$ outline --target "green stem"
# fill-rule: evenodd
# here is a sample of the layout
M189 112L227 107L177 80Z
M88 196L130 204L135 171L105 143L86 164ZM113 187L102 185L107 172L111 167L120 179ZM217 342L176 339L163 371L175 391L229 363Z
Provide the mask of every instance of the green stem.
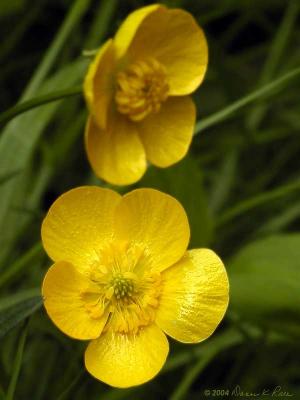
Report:
M0 125L12 119L18 115L23 113L29 110L51 102L59 100L68 97L81 94L82 92L82 86L77 86L75 87L66 89L58 91L44 95L39 96L35 98L25 101L14 106L0 114Z
M203 119L196 124L195 131L194 133L197 134L202 131L228 118L237 111L249 104L262 97L268 96L276 90L283 88L287 83L296 78L300 76L300 68L296 68L279 78L266 85L263 86L259 89L254 91L248 95L238 100L230 105L219 111Z
M207 365L215 356L215 355L219 352L214 349L212 351L208 353L204 356L200 358L196 364L191 368L188 371L185 375L180 383L175 390L170 399L171 400L180 400L186 398L186 394L194 381L197 377L204 369Z
M7 282L21 270L25 270L25 266L32 262L36 256L42 252L42 244L39 242L29 249L26 253L3 272L1 273L0 278L0 287L7 283Z
M7 393L6 400L13 400L17 382L19 375L21 367L23 356L24 348L28 330L28 321L26 321L22 331L17 350L16 356L14 362L12 376L9 385Z
M229 209L222 214L217 221L217 226L223 225L238 216L253 208L284 196L296 190L300 189L300 181L297 181L290 184L284 185L280 187L270 191L261 194L241 202Z

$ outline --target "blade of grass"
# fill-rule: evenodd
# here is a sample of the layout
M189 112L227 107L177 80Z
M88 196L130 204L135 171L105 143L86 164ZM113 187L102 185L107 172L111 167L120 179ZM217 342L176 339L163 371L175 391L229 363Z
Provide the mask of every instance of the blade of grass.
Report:
M237 111L250 104L255 101L275 93L276 90L281 90L289 84L293 79L299 78L300 74L300 68L296 68L291 71L277 79L266 85L252 92L246 96L236 101L230 105L222 109L203 119L196 124L194 135L219 123L229 118Z
M42 306L43 302L41 296L37 295L33 295L29 296L27 290L24 294L22 293L15 295L9 297L4 299L0 299L1 310L0 315L0 339L5 336L8 332L29 316L36 311ZM14 302L14 304L10 306L10 302ZM15 297L19 298L17 303ZM8 303L6 307L5 308L5 303Z
M15 170L21 170L22 172L5 184L1 190L0 205L0 223L2 240L5 241L5 246L0 247L0 261L1 263L9 252L11 244L16 240L16 232L20 230L24 223L28 221L28 217L20 218L13 208L24 206L24 200L28 195L28 185L32 186L32 180L26 183L25 179L26 171L26 167L29 167L31 157L40 137L53 115L59 110L60 102L65 100L61 100L53 103L46 104L37 109L30 110L26 113L15 118L8 124L0 138L0 169L2 173L6 175ZM86 67L86 60L81 60L65 67L42 85L41 93L49 93L53 87L67 88L77 83L84 72Z
M102 0L102 1L98 10L95 17L87 39L85 43L85 48L91 48L98 45L102 42L104 37L111 22L113 16L118 4L118 0Z
M60 103L56 102L42 107L38 110L32 110L10 122L0 138L0 169L5 171L10 170L12 165L18 164L22 164L23 170L30 160L30 157L39 137L56 110L59 110ZM24 184L20 189L20 183L24 178L22 175L22 179L15 179L6 188L0 199L0 226L5 225L10 227L9 231L5 230L6 241L5 248L0 249L0 257L3 262L17 238L15 235L15 225L18 224L18 232L23 228L25 223L29 220L29 216L23 216L20 221L20 217L14 210L20 206L23 202L24 195L22 195ZM40 94L50 92L55 87L63 88L78 82L78 78L82 76L86 68L87 60L80 60L74 64L74 69L68 66L58 72L54 77L47 80L38 91ZM113 2L106 0L106 21L103 20L99 22L109 24L113 14L107 13L109 8L113 9ZM45 182L34 192L39 192L35 196L38 202L41 195L40 190ZM76 3L87 9L89 3L81 1ZM79 13L76 18L72 17L73 28L78 21ZM13 195L14 209L10 206L12 202ZM81 17L85 11L81 8ZM101 2L100 8L104 6L104 2ZM25 185L26 194L29 187ZM63 36L67 39L66 30ZM70 25L66 23L69 27L69 33L71 32ZM33 182L29 181L30 187Z
M25 343L28 331L28 321L26 321L24 326L23 327L19 342L18 344L16 356L13 365L13 370L7 393L6 400L13 400L20 371L23 358L23 354L25 345Z
M49 388L52 387L53 379L56 370L57 364L57 360L61 354L60 349L56 345L55 341L51 341L51 344L47 342L47 343L43 342L41 347L47 356L47 363L45 363L44 368L43 374L40 375L38 381L35 386L35 396L34 400L43 400L49 396Z
M67 387L57 398L57 400L63 400L67 399L68 394L69 395L79 382L83 376L84 374L84 370L81 370L70 383Z
M297 20L300 5L295 1L290 1L287 7L281 23L278 29L270 48L269 55L265 63L258 85L260 86L270 82L279 64L289 40L290 35ZM257 129L264 116L267 106L264 104L257 104L251 111L246 121L246 126L251 130Z
M56 109L57 104L42 107L44 112L39 111L38 115L34 115L34 110L13 120L6 128L0 138L0 169L5 174L11 171L12 166L23 169L26 163L30 158L34 146L43 129ZM30 99L40 86L51 69L58 55L69 36L71 34L90 4L90 0L77 0L73 4L55 38L29 84L23 94L21 101ZM0 258L3 260L10 250L10 245L14 239L14 224L12 220L16 220L16 215L10 210L10 206L12 198L17 199L16 192L19 193L20 180L15 178L10 181L2 192L0 200L0 221L1 231L5 232L7 239L5 247L0 249ZM78 80L77 72L73 71L64 77L64 81L59 84L60 78L64 74L60 70L57 74L57 83L49 81L50 91L54 87L64 87L66 81L70 85L75 83L75 76ZM80 69L85 62L80 62ZM3 228L10 226L9 230Z
M4 298L0 298L0 311L2 314L3 310L5 310L9 309L11 307L20 303L20 304L35 297L41 296L40 295L40 288L34 288L32 289L27 289L5 297Z
M30 263L34 260L36 256L42 253L42 244L39 242L33 246L24 254L19 258L3 272L1 273L0 278L0 288L8 282L17 274L23 269Z
M2 185L9 181L9 180L13 178L21 172L21 170L14 170L16 171L12 171L4 175L0 175L0 185Z
M221 165L215 179L214 178L213 186L211 191L210 196L209 206L213 213L213 214L217 214L218 212L223 206L228 198L236 177L236 173L238 162L238 152L236 148L231 151L225 155L224 160Z
M23 113L27 111L45 104L76 95L82 94L82 86L75 86L75 87L57 91L47 94L19 103L7 110L0 114L0 125Z
M44 149L45 159L47 158L47 162L57 171L64 162L66 154L70 151L74 143L84 130L84 128L87 118L87 113L85 109L73 119L72 124L68 126L68 134L61 137L61 141L56 141L50 146L46 144Z
M300 203L295 203L297 204L293 204L278 215L274 216L271 218L265 223L256 231L255 235L260 234L268 234L272 233L277 232L283 229L293 222L295 220L299 218L300 218Z
M173 393L170 398L170 400L178 400L185 399L188 391L193 382L215 356L217 354L217 350L213 350L209 353L208 353L198 360L193 367L190 368L181 381Z
M201 357L212 348L217 349L236 345L240 343L244 340L243 335L235 328L230 328L215 336L210 339L206 343L201 343L191 349L186 350L176 354L168 359L161 373L166 373L194 361L200 357Z
M186 373L177 387L174 391L170 399L171 400L179 400L185 398L189 388L193 382L215 356L220 352L225 349L241 343L243 342L244 338L240 331L234 328L230 328L217 335L206 342L199 344L194 351L193 356L190 351L186 353L190 357L185 359L183 357L183 353L174 357L167 363L163 371L168 371L179 366L191 361L191 355L195 361L195 356L197 356L196 361L192 367L188 369ZM176 359L180 356L180 359Z
M268 168L262 171L258 176L252 179L250 183L245 185L246 191L248 187L253 190L257 193L269 186L271 182L275 180L278 175L282 172L287 164L295 157L297 157L300 148L300 144L299 139L295 137L291 139L285 143L281 145L277 152L275 157L269 159L268 164Z
M210 11L205 14L199 16L199 20L201 24L201 25L205 25L211 22L212 21L225 16L233 12L238 11L238 9L243 6L242 5L241 3L232 4L228 4L226 1L224 5L224 3L220 3L219 2L218 7L212 8L212 11Z
M240 202L226 211L216 220L217 226L221 226L227 223L235 218L240 215L254 208L290 194L295 191L300 189L300 180L286 185L283 185L273 190L268 191L263 193Z
M73 4L63 23L51 45L47 51L43 59L30 82L24 92L21 99L26 100L34 94L46 77L51 69L58 55L65 43L69 36L73 31L75 27L79 22L87 10L90 4L90 0L76 0Z
M259 135L255 135L255 143L258 144L264 144L285 138L288 136L293 136L296 134L295 133L292 127L292 129L287 129L286 125L282 126L276 127L269 129L265 129L259 130Z
M17 25L8 37L1 43L0 52L0 57L1 61L4 60L15 47L23 36L29 27L30 27L40 11L41 7L41 4L36 4L36 6L31 8L29 12L27 12L23 19L20 19Z

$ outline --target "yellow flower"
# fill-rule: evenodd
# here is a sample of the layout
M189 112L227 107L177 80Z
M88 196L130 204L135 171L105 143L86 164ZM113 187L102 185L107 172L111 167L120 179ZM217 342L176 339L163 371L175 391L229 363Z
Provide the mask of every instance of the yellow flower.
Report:
M228 283L226 271L221 261L213 251L205 249L186 250L190 234L188 221L184 209L173 197L152 189L138 189L127 194L122 197L114 191L91 186L73 189L59 197L51 207L43 223L42 236L44 247L54 263L45 276L42 290L47 313L58 328L71 337L83 340L91 340L85 352L85 364L88 371L96 378L112 386L127 387L144 383L154 377L165 363L169 347L166 334L179 341L187 343L201 342L212 334L223 317L228 303Z
M119 185L130 184L139 180L145 172L147 164L146 158L153 164L159 167L167 167L177 162L184 157L191 143L195 122L195 106L189 95L200 85L206 72L208 57L207 43L203 32L190 13L179 9L170 9L158 4L142 8L129 15L117 32L114 38L107 41L101 48L90 66L84 82L84 91L90 113L85 132L86 148L89 160L96 174L108 182Z

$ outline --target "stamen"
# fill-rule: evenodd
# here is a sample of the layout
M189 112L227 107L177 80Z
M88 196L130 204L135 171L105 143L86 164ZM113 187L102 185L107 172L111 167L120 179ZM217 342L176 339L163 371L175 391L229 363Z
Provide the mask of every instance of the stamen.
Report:
M114 293L114 289L112 286L110 287L106 290L105 295L106 299L110 300L112 297Z
M157 307L158 307L162 284L160 273L147 267L149 260L148 256L144 249L137 245L132 245L127 242L120 242L116 245L110 244L99 252L99 260L91 265L90 279L91 281L90 285L83 290L80 295L86 310L92 319L98 319L102 317L105 311L109 313L109 317L104 330L112 329L114 332L126 333L130 332L137 333L140 328L146 326L154 321Z
M162 103L168 98L169 86L167 80L167 75L164 66L154 59L149 59L147 60L142 60L130 65L128 69L124 72L120 72L117 77L118 87L115 98L117 106L119 112L126 115L133 121L139 121L143 119L150 113L155 113L159 111Z

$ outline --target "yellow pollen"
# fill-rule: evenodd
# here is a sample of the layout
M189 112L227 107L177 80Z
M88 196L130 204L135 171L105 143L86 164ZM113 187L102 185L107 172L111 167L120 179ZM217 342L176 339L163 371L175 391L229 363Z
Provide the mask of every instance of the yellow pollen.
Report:
M169 88L167 77L166 68L155 59L148 59L139 61L130 65L128 69L118 74L117 78L118 86L115 97L117 108L119 112L128 116L133 121L139 121L143 119L150 113L155 113L159 111L162 103L168 98Z
M90 268L90 284L81 291L81 297L87 312L92 319L101 319L104 315L107 320L104 331L111 329L116 332L125 333L131 332L136 333L141 328L148 325L154 321L158 305L162 287L162 281L160 273L146 267L149 261L146 251L138 245L134 245L129 243L117 242L117 244L110 244L101 250L98 262L94 261Z

